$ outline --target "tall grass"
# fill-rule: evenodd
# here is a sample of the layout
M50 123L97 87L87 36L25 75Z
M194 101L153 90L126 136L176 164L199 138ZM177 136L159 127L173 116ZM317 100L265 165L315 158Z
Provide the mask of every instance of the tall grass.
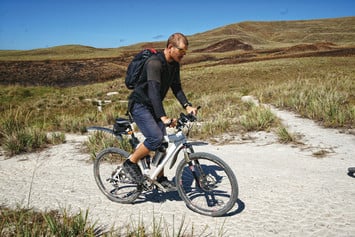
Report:
M0 133L1 143L5 151L9 156L17 154L24 152L28 152L42 148L50 144L55 144L63 142L65 139L65 135L62 133L57 133L47 134L47 131L37 124L33 124L31 119L32 113L29 111L24 111L18 108L14 109L11 109L5 112L0 118Z
M0 143L4 148L9 156L42 148L56 140L55 143L65 140L62 136L56 136L61 133L65 133L86 132L86 127L92 125L102 125L113 124L114 119L119 115L124 113L126 103L118 102L125 97L121 95L111 98L112 103L105 105L102 113L98 112L98 108L92 101L98 99L106 100L107 98L105 91L109 92L114 87L115 82L72 88L29 87L9 86L1 86L0 95ZM47 133L52 133L49 139ZM96 89L100 89L99 93Z
M298 139L296 135L289 132L284 126L280 125L276 130L276 133L278 137L279 142L282 143L286 144L287 143L297 143L298 141Z
M84 211L79 210L77 213L69 213L68 209L45 211L38 211L31 208L25 208L19 207L13 208L9 208L5 206L0 206L0 236L6 237L15 236L25 236L29 237L46 236L57 236L68 237L85 236L90 237L105 236L128 237L126 236L145 237L149 236L156 237L169 236L173 237L196 236L212 236L212 233L208 233L208 226L204 226L197 234L194 226L186 225L184 217L175 227L174 216L173 217L173 225L167 224L165 218L153 216L151 222L146 224L141 217L137 220L122 220L121 225L117 227L105 225L98 225L97 221L93 222L89 220L89 210ZM229 236L223 225L215 228L217 232L214 236Z
M0 235L5 237L9 236L26 236L30 237L41 236L91 236L99 236L105 233L110 233L102 227L91 224L88 220L88 211L84 213L80 212L74 215L70 214L65 210L60 211L56 210L42 212L31 209L18 207L13 209L2 206L0 208Z
M244 114L240 119L240 122L244 128L248 131L270 131L271 127L272 127L278 123L277 117L271 112L271 110L263 106L259 106L251 105L250 106L251 109Z
M274 104L279 107L295 111L303 116L322 122L327 127L355 127L355 71L353 66L355 62L355 57L324 57L322 58L306 58L284 59L237 64L211 66L210 62L185 65L182 70L182 83L188 98L193 104L202 106L199 115L200 125L190 134L197 138L208 139L226 133L233 133L256 129L267 129L278 125L270 121L263 125L263 120L271 119L270 114L261 108L254 108L243 105L240 100L243 95L252 94L258 97L261 102ZM44 138L44 133L51 132L85 132L87 126L98 125L105 126L113 124L116 117L125 115L127 107L127 97L130 92L124 86L123 77L114 81L90 85L67 88L0 86L0 97L0 142L2 146L6 143L11 155L41 148L40 144ZM166 111L171 116L177 117L183 110L173 97L172 93L168 93L165 103ZM100 113L95 100L108 100L112 102L103 106ZM119 92L115 95L108 97L107 92ZM17 130L17 137L10 129Z
M100 131L94 131L93 133L85 143L85 145L88 151L91 155L91 159L95 159L97 153L106 148L111 147L117 147L129 152L133 152L127 136L123 135L120 139L112 134Z
M263 90L262 95L269 94L267 95L276 98L277 96L276 106L284 108L290 108L303 116L320 122L327 127L350 127L354 126L355 116L355 107L354 103L355 93L355 79L345 76L330 74L331 75L322 76L312 79L299 77L291 83L281 83L277 85L274 85Z

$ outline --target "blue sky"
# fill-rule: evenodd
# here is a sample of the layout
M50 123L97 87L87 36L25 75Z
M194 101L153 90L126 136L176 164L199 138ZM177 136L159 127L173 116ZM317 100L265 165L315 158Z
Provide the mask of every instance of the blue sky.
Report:
M247 21L303 20L355 16L355 1L351 0L299 0L295 1L251 0L244 1L234 0L188 0L170 1L162 0L19 0L0 0L0 49L12 49L25 50L71 44L77 44L102 48L114 48L141 42L166 40L171 33L180 32L189 35L203 32L226 25Z

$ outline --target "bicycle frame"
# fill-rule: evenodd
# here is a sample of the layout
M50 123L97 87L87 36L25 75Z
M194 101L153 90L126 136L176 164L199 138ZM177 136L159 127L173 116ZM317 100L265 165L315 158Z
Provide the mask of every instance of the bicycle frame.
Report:
M182 130L182 128L187 124L186 115L184 118L182 113L179 119L185 119L185 121L179 121L180 125L175 133L169 134L164 137L169 145L166 150L166 153L159 164L155 168L151 174L151 169L148 165L145 158L140 159L138 163L141 168L145 178L149 183L146 183L146 188L151 188L151 185L154 184L160 186L160 184L156 181L158 176L171 159L170 169L174 166L177 160L179 153L183 150L185 162L187 163L191 162L190 161L188 153L194 153L193 146L207 145L209 143L203 142L188 142L187 139L189 133L190 127L188 129L186 136ZM111 134L115 136L118 140L122 140L124 135L129 135L130 137L129 141L133 149L135 149L139 146L140 142L135 135L132 124L131 120L124 119L120 119L123 129L116 131L106 128L94 126L87 129L90 130L94 130L106 132Z
M164 137L163 145L166 150L158 149L157 157L153 158L150 164L151 156L149 155L139 160L138 165L139 165L144 177L143 183L136 183L123 167L125 160L129 158L130 152L120 148L112 147L106 148L99 153L94 162L94 174L95 180L101 190L110 200L121 203L133 203L139 196L142 192L156 190L169 193L172 189L166 189L163 185L158 182L158 178L165 167L170 163L170 170L176 163L178 157L180 159L175 170L175 178L176 190L182 199L190 209L198 213L210 216L219 216L223 215L233 207L238 197L238 186L236 178L230 167L220 158L212 154L205 152L194 151L194 146L206 145L209 143L196 141L190 142L187 140L192 127L192 122L197 121L193 114L180 114L174 132ZM132 148L136 149L141 143L135 135L131 121L121 118L117 118L113 130L96 127L91 127L90 130L99 130L110 133L116 137L124 145L128 141Z
M155 182L159 174L167 164L170 160L172 160L169 168L171 169L174 165L181 150L183 150L184 155L184 159L188 162L190 161L189 159L188 152L193 153L194 151L192 146L195 145L199 146L200 145L206 145L209 143L201 142L188 142L186 137L181 130L177 132L176 133L167 135L167 139L169 143L166 153L164 157L160 163L154 170L152 174L149 173L150 169L148 167L145 163L144 159L141 159L139 162L143 170L143 172L150 181Z

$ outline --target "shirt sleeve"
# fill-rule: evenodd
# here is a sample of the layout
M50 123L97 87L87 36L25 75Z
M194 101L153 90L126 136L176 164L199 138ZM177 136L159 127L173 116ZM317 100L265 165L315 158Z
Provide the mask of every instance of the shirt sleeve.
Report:
M158 60L150 60L147 64L147 69L148 93L149 101L150 99L153 108L154 114L158 120L161 116L166 116L166 113L164 109L162 100L161 95L161 79L162 65L160 61Z

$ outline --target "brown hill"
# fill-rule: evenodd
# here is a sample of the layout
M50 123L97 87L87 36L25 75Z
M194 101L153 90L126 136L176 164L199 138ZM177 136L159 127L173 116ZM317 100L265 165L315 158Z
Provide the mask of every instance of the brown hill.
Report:
M253 48L251 45L244 43L237 39L226 39L211 45L205 48L201 49L194 50L193 52L225 52L237 50L252 50Z
M251 45L255 48L267 48L285 46L291 46L297 44L307 43L330 42L340 45L355 45L355 17L345 17L343 18L320 19L312 20L286 21L273 21L267 22L249 21L236 24L232 24L205 32L200 34L192 35L191 40L195 44L205 44L209 45L227 38L236 38L243 42Z
M353 56L355 52L355 17L303 21L252 22L243 22L222 27L209 31L189 36L190 44L190 52L184 60L184 64L192 64L203 61L213 61L217 64L226 64L291 57L328 56ZM78 85L110 80L124 76L126 68L133 55L143 48L149 47L162 48L166 42L146 42L138 44L114 49L97 49L92 47L76 45L52 47L54 48L20 51L0 51L0 84L44 85L63 86Z

